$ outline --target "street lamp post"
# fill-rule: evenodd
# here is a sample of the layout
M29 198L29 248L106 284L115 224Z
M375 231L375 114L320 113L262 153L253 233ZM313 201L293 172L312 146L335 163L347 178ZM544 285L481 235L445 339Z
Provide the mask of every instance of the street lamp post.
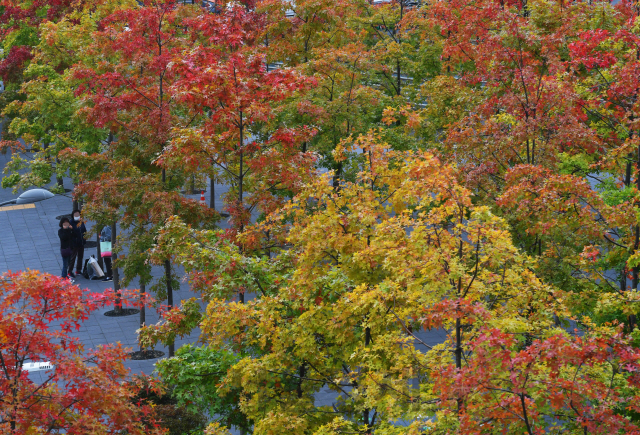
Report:
M52 198L57 195L48 190L39 188L26 191L19 195L18 198L0 203L0 207L3 206L13 204L19 205L30 204L42 201L48 199ZM63 196L67 195L60 195Z

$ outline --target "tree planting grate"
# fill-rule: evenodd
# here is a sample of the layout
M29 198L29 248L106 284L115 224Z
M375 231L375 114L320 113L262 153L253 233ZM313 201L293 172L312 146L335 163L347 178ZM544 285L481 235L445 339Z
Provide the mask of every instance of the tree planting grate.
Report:
M153 350L146 350L140 351L132 352L128 354L131 360L145 360L156 359L161 357L165 355L165 353L161 351Z
M105 316L112 317L119 317L133 315L137 314L141 311L140 310L131 308L124 308L118 311L114 310L112 310L108 311L104 313Z

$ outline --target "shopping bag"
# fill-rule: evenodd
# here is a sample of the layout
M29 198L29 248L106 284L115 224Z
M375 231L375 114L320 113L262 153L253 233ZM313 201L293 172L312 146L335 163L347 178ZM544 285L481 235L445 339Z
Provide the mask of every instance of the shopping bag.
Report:
M111 251L112 249L112 245L110 241L101 241L100 244L101 257L111 257L112 255Z
M100 278L105 276L102 270L97 262L93 263L92 262L92 267L94 270L96 276Z
M97 277L104 277L104 274L97 261L93 255L92 255L89 260L89 264L93 269Z

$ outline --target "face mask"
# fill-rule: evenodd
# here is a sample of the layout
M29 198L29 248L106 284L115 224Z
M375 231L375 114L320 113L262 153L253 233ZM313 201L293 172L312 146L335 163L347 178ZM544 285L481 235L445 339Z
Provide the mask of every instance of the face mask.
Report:
M78 216L74 216L74 220L77 221L81 220L80 219L80 217Z

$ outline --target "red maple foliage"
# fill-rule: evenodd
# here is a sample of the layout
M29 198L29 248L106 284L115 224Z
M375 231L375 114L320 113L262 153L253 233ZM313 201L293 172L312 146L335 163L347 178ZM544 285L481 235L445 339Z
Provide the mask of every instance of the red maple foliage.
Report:
M123 382L128 373L123 363L126 357L125 350L119 345L102 346L92 350L86 350L81 342L72 335L96 308L112 298L87 293L64 279L34 271L0 275L0 432L13 434L42 433L94 434L99 433L159 434L163 431L157 427L152 415L152 408L144 404L131 403L136 391ZM54 368L45 372L41 384L29 379L28 362L49 362Z
M456 416L459 434L482 434L489 428L496 433L525 433L530 435L548 433L551 428L577 429L574 433L607 434L617 433L640 434L640 428L636 417L640 411L638 403L640 382L640 352L632 336L626 334L622 325L595 328L581 336L561 329L549 330L540 335L495 327L492 323L499 320L480 304L463 299L446 300L427 309L420 321L426 329L437 328L453 321L463 321L467 327L477 328L467 340L461 364L445 361L443 365L432 368L431 374L443 414Z
M9 51L8 55L0 61L0 78L6 82L19 80L23 70L25 63L32 59L33 55L29 46L12 46Z
M313 158L311 153L300 152L301 144L313 135L313 130L304 126L290 127L277 124L274 104L289 98L296 92L312 84L310 80L288 69L267 71L264 56L260 53L261 43L255 39L260 35L261 15L236 6L214 14L199 17L191 23L192 38L206 38L206 42L185 53L175 61L171 71L179 77L175 84L173 93L195 121L185 128L174 130L172 144L158 161L164 165L202 171L227 182L231 188L226 200L234 229L240 231L249 223L251 211L257 207L266 214L274 209L277 201L273 193L279 190L295 191L297 186L309 174Z
M101 30L94 33L94 40L88 50L103 59L100 63L77 64L74 69L74 77L80 82L76 94L88 103L84 110L88 121L98 127L107 127L122 139L128 139L137 143L143 156L152 155L160 151L166 144L170 130L186 121L175 114L175 99L170 90L177 77L169 66L173 59L181 56L190 43L184 36L184 13L191 8L177 6L177 2L171 0L156 2L143 2L141 7L117 11L101 21Z
M610 434L615 433L640 434L640 426L626 414L639 412L637 391L640 386L640 351L621 330L610 334L582 337L559 333L536 340L527 346L518 335L493 328L482 328L475 339L471 341L465 365L458 370L453 364L442 370L434 371L435 389L443 403L464 404L459 411L461 433L483 433L483 425L498 431L502 429L511 433L545 434L554 423L581 429L590 434Z

